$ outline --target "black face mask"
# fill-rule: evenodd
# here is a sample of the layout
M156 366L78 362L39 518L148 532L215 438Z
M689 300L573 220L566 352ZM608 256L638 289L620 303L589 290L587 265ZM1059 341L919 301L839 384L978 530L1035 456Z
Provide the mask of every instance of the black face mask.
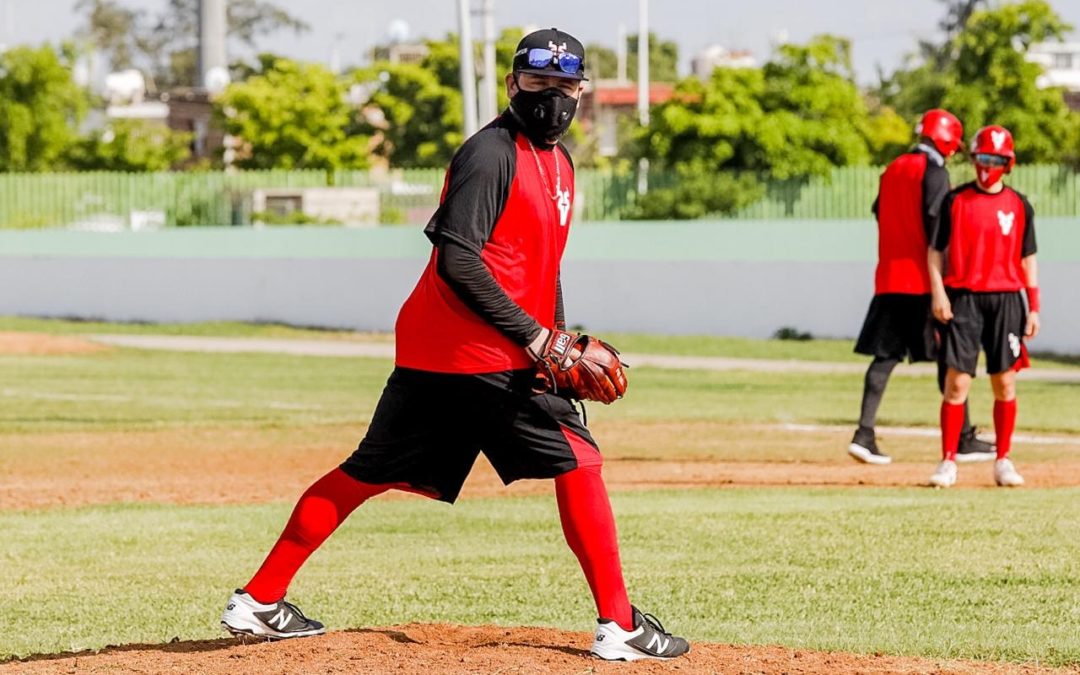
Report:
M512 108L524 126L527 136L535 143L553 144L568 130L576 112L577 100L557 88L550 88L540 91L527 91L520 89L511 99Z

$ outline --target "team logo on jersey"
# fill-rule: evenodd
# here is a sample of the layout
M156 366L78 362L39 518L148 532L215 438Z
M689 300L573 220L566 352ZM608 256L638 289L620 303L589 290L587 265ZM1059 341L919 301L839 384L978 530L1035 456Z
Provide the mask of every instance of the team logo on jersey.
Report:
M1007 213L999 210L997 213L998 222L1002 232L1003 236L1008 236L1012 230L1015 218L1015 213L1011 212Z
M1014 357L1019 358L1021 351L1021 343L1019 337L1014 334L1010 332L1008 335L1009 346L1012 353Z
M991 131L991 141L995 150L1001 150L1005 142L1007 136L1006 132L1002 131Z
M559 211L560 221L560 226L564 227L567 225L571 206L569 187L567 189L559 191L559 194L557 202L557 207Z

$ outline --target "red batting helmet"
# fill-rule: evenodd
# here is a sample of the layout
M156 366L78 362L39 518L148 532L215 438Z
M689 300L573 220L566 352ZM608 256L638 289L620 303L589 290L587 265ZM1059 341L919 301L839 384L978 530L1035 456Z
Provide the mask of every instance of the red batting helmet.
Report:
M1007 172L1011 170L1015 164L1015 154L1013 137L1007 129L998 125L990 125L979 130L973 138L970 149L971 155L982 154L987 154L1005 157L1009 160L1006 168Z
M931 139L938 151L947 158L954 154L962 146L963 132L963 126L959 119L951 113L943 109L932 109L924 114L915 131L921 136Z

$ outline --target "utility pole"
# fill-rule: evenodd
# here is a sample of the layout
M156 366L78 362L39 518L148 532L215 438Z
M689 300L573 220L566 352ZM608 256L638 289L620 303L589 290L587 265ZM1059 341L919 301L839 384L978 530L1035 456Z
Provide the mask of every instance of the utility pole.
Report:
M199 0L199 33L198 86L205 90L222 87L227 84L228 70L226 47L227 21L227 0Z
M649 125L649 41L648 18L648 0L639 0L638 64L638 102L639 124L644 127ZM638 169L638 182L637 189L639 194L645 194L648 189L648 176L649 162L647 158L640 158Z
M626 24L621 22L617 25L617 45L616 49L617 61L617 79L620 84L625 84L628 80L627 72L628 48L627 42L628 38Z
M496 43L494 12L494 0L482 0L482 11L484 38L484 64L480 113L481 117L480 121L485 124L496 117L498 113L497 106Z
M473 45L471 33L471 21L469 0L458 0L458 11L460 54L460 73L463 103L464 123L464 134L467 139L477 132L477 104L476 75L473 56Z
M638 54L638 103L639 123L643 126L649 125L649 41L648 18L648 0L639 0L639 13Z

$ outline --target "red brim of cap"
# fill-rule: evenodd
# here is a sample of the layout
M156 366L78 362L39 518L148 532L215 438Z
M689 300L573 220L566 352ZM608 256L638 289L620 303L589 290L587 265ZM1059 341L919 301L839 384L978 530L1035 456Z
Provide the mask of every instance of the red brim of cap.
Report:
M581 74L567 73L557 69L545 69L525 68L512 71L515 73L522 73L576 80L583 81L589 80Z

